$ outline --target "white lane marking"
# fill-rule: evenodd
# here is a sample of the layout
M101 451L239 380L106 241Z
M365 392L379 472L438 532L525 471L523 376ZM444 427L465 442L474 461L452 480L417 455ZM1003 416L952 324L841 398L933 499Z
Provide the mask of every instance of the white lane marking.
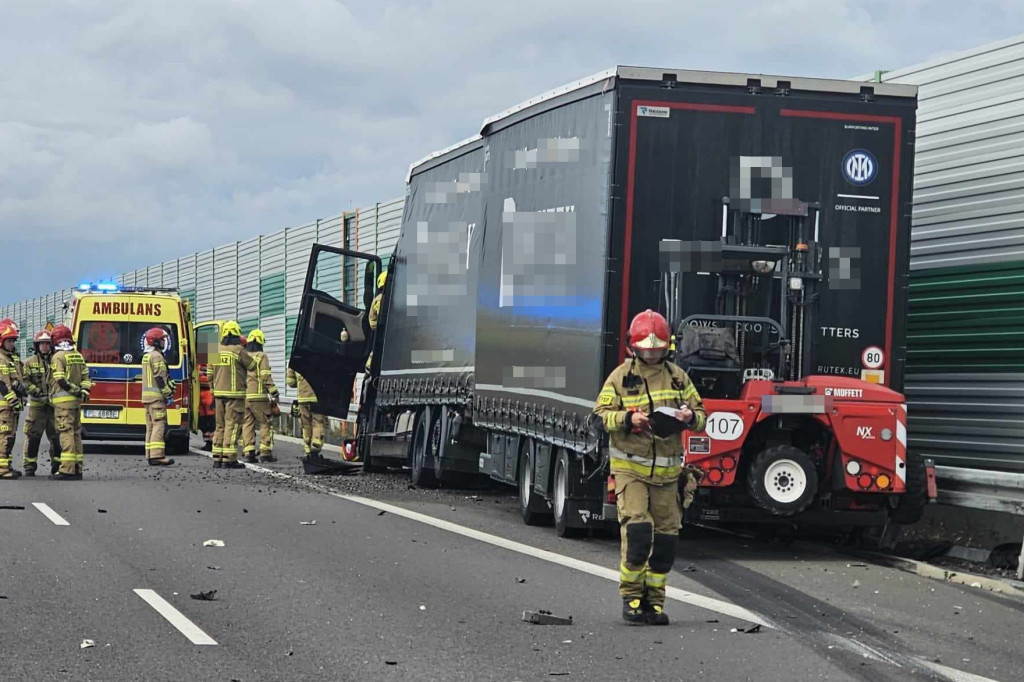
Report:
M607 568L522 544L379 501L339 493L317 483L297 478L289 474L260 466L246 463L247 468L277 478L293 481L315 490L343 499L398 515L475 539L610 580L618 583L618 572ZM772 629L777 628L770 621L753 612L728 602L698 595L667 585L666 596L672 599L759 624ZM933 662L911 654L908 658L953 682L1001 682L995 679L983 677ZM836 635L831 635L838 645L872 660L890 663L898 667L902 667L890 654L895 652L886 653L853 639ZM209 452L191 450L196 454L211 457Z
M333 496L400 516L499 547L619 583L619 572L614 570L483 532L393 505L375 500L333 492L329 492ZM665 591L669 598L729 616L748 621L770 628L775 627L770 621L755 613L729 602L693 593L670 586Z
M133 589L135 593L145 601L195 645L217 645L217 642L192 622L173 606L153 590L149 589Z
M62 517L45 503L36 502L32 505L36 508L54 524L60 526L68 526L71 524Z

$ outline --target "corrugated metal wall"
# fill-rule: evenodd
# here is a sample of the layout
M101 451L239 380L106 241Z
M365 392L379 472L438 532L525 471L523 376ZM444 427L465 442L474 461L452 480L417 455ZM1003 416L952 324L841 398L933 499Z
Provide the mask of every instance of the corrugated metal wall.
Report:
M882 74L882 81L919 85L919 94L911 264L907 379L909 446L942 464L1024 471L1024 35L953 56Z
M264 331L275 381L286 397L295 397L291 389L285 390L285 371L311 248L315 242L378 254L387 264L398 238L405 199L397 199L323 220L203 251L120 275L115 279L124 286L177 287L182 296L190 299L196 322L232 318L238 320L245 333L258 326ZM26 357L31 349L31 336L48 322L67 322L63 307L70 298L71 289L0 307L0 317L11 317L21 327L20 352ZM361 275L349 277L355 268L340 263L336 278L326 277L323 283L333 293L341 295L342 270L346 272L346 295L352 301L361 295Z

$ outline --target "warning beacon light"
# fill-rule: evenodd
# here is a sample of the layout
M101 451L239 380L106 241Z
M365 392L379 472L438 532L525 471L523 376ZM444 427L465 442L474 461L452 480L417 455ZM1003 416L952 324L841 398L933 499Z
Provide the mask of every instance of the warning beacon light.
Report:
M108 282L101 282L97 283L83 282L77 287L78 291L85 292L102 292L107 293L118 292L119 288L116 283Z

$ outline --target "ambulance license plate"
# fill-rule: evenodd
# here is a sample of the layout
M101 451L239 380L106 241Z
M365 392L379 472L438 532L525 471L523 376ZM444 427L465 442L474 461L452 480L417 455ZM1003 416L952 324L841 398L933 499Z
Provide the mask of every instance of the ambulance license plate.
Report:
M114 408L83 408L83 417L87 419L118 419L120 415L120 409Z

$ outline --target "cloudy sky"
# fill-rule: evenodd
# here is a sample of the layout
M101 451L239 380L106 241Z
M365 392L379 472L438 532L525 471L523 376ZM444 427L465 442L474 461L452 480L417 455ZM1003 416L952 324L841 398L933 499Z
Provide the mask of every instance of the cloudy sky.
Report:
M404 174L410 161L476 133L483 118L551 88L618 64L849 78L879 68L892 69L1024 32L1024 2L1013 0L587 0L0 0L0 264L0 305L248 237L402 195Z

